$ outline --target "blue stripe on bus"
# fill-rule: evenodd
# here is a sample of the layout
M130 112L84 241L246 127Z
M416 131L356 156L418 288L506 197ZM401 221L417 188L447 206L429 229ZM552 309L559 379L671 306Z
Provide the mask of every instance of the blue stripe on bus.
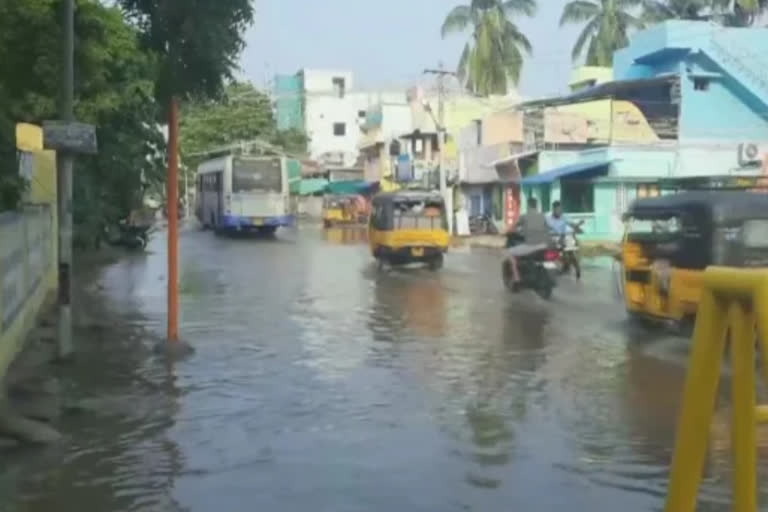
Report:
M219 227L230 228L262 226L273 226L277 227L282 226L290 226L294 225L294 215L286 215L266 217L250 217L227 215L225 215L220 218ZM260 220L260 223L255 222Z

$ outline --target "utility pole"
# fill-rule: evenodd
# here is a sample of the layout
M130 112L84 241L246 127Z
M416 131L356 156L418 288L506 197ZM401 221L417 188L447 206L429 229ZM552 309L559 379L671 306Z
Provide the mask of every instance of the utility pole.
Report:
M452 234L453 220L453 203L452 198L448 193L446 171L445 146L447 133L445 125L445 98L446 94L445 79L446 76L456 76L455 72L445 70L442 61L438 63L438 69L425 69L423 73L427 74L436 75L438 87L438 117L437 122L439 162L439 189L446 206L449 230Z
M57 187L59 284L58 311L58 357L63 358L70 356L74 350L72 339L71 295L72 285L71 281L72 267L72 190L74 159L74 152L64 150L57 155ZM74 122L74 0L63 0L63 70L61 88L60 118L68 123Z

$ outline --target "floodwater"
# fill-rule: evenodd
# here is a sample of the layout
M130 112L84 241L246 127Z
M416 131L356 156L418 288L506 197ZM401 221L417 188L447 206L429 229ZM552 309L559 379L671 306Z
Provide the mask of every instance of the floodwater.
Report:
M371 261L361 232L307 229L281 232L275 240L227 239L192 230L182 233L182 332L197 353L172 367L151 350L164 334L166 256L162 236L152 242L150 254L131 256L102 269L80 299L77 336L81 351L76 363L59 371L84 412L66 416L59 425L67 437L59 447L4 453L0 474L0 512L47 512L61 508L107 512L144 511L427 511L596 510L649 511L662 509L686 356L686 340L631 329L615 296L609 267L586 267L583 284L564 278L550 303L529 294L514 296L504 291L499 280L499 256L487 251L453 250L440 273L417 268L378 271ZM717 415L700 510L728 510L730 477L726 410Z

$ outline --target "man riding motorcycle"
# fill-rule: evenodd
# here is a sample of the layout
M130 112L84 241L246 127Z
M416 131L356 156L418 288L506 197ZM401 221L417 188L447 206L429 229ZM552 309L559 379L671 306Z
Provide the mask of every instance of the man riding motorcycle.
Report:
M534 198L529 198L527 204L527 212L519 217L517 222L510 230L510 232L516 232L523 235L525 242L506 249L512 271L514 283L519 283L520 279L519 268L517 258L529 255L546 248L551 239L551 229L547 217L538 210L538 201Z
M578 242L575 235L582 232L581 227L583 220L576 223L568 222L563 215L562 206L561 201L555 201L552 205L552 214L547 218L550 228L554 234L561 238L563 245L565 242L565 237L572 236L576 245ZM577 279L580 279L581 271L579 262L574 251L564 251L563 254L564 259L563 264L567 266L572 265L575 269Z

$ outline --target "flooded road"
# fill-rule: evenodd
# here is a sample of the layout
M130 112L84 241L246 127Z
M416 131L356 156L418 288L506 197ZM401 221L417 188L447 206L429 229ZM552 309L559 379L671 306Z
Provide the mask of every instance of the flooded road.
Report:
M360 234L308 229L281 233L276 240L234 240L192 230L182 236L182 333L197 350L192 358L170 366L151 352L165 331L165 256L162 237L152 242L150 254L132 256L103 269L82 300L78 337L82 352L75 365L60 370L83 411L61 421L67 441L54 448L5 454L0 473L0 512L49 512L66 503L69 508L104 512L145 511L425 511L596 510L649 511L662 509L686 354L686 341L666 336L652 339L626 325L607 267L586 267L583 284L564 279L550 303L528 294L514 296L504 291L498 276L499 256L488 251L454 250L439 273L418 269L376 271ZM713 449L700 510L729 509L729 433L723 410L713 429Z

